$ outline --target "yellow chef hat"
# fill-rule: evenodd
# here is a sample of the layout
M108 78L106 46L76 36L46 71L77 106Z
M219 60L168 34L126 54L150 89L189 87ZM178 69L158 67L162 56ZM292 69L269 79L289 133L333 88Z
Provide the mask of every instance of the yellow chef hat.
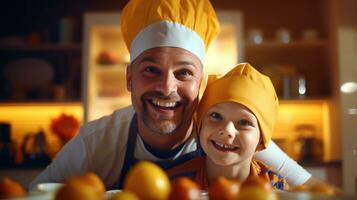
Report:
M122 34L130 54L130 61L132 61L143 52L151 48L163 46L182 48L191 52L199 58L203 64L205 53L210 43L219 31L219 25L217 17L213 8L209 0L130 0L124 8L122 12L121 25Z
M264 146L266 148L272 136L272 135L275 124L278 111L278 99L273 85L270 78L260 73L249 64L247 63L238 64L238 65L222 77L212 76L209 78L208 83L198 108L197 117L199 128L204 116L208 109L218 103L225 102L234 102L239 103L247 107L256 117L259 123Z

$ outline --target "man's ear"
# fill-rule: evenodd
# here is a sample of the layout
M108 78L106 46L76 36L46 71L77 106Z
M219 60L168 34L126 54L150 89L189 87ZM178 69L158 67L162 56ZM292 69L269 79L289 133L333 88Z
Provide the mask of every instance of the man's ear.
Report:
M132 79L131 74L132 76L131 72L132 74L131 70L132 71L130 67L132 65L128 64L126 68L126 83L127 89L130 93L131 91L131 77Z

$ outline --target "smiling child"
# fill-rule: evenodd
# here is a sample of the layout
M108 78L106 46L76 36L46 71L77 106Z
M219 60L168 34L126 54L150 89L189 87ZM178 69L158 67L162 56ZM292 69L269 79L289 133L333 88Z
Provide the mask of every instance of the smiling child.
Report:
M209 77L208 83L198 108L197 115L200 143L202 149L206 155L196 157L172 168L167 171L171 179L180 176L190 176L205 190L216 177L221 176L232 179L236 179L243 183L249 176L258 176L269 181L274 188L279 189L287 189L288 187L284 179L262 163L253 159L254 153L266 148L271 138L276 120L278 109L278 99L273 86L269 78L259 72L246 62L238 65L222 77L213 76Z

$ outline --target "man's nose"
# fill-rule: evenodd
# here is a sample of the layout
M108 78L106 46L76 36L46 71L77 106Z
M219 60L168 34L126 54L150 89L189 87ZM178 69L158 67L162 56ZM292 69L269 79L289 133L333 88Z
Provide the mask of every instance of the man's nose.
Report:
M158 88L157 88L163 95L168 96L172 93L177 91L177 80L174 74L168 73L166 74L164 74L160 80L160 83L158 84Z
M220 130L219 134L224 137L233 138L234 138L237 132L237 129L235 127L233 122L229 122L221 129L223 130Z

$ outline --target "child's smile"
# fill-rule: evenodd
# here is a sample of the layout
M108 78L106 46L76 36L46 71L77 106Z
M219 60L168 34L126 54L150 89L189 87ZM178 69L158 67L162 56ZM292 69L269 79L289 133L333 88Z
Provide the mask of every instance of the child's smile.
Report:
M244 106L238 103L228 102L222 102L224 103L219 103L211 107L204 116L200 133L200 139L201 145L207 156L210 159L215 163L219 165L230 165L251 159L259 142L260 134L258 122L254 114L250 112L250 110Z
M227 152L234 152L239 150L239 147L228 144L225 144L217 141L211 140L212 143L215 148L220 151Z

